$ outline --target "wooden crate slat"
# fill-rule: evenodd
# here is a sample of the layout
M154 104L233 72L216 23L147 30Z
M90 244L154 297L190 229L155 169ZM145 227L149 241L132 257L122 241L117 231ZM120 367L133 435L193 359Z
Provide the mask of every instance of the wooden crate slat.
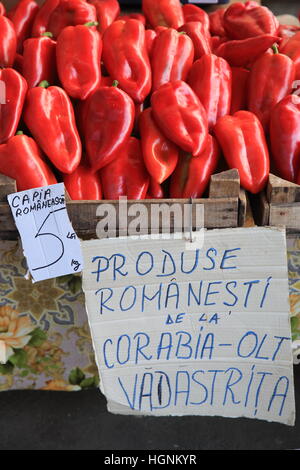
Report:
M296 231L300 231L300 203L295 203L291 204L270 204L269 226L286 226L287 229Z
M231 169L233 170L228 170L211 176L209 191L209 198L215 198L234 197L238 198L240 191L240 180L239 173L237 169Z
M229 170L212 176L209 197L196 200L192 200L193 208L198 204L204 204L204 224L206 228L225 228L236 227L243 224L246 213L244 208L239 216L240 200L239 202L240 188L239 174L237 170ZM98 223L105 215L99 216L99 210L103 212L106 204L112 205L115 209L116 214L118 215L119 201L72 201L66 196L66 202L69 215L74 229L80 237L85 238L96 237L96 227ZM17 239L18 235L10 209L7 202L0 202L0 239ZM189 199L152 199L154 200L132 201L127 201L127 209L130 215L130 208L135 205L141 203L147 208L148 218L148 223L147 227L140 227L141 233L148 233L148 225L150 226L151 211L150 210L151 205L159 206L164 205L170 206L174 204L179 204L183 213L183 206L192 204ZM127 235L126 224L117 218L117 228L121 235ZM3 180L3 188L9 188L9 192L15 192L14 181ZM163 224L163 219L162 217L155 227L155 221L152 221L151 228L159 230ZM174 221L171 217L170 231L181 231L184 227L178 227L174 226ZM137 217L134 211L134 215L127 217L128 223ZM192 222L195 227L195 211L194 209Z
M267 200L272 204L287 204L289 203L300 202L300 186L285 180L274 175L270 173L268 184L266 190Z
M0 202L7 202L7 195L13 193L17 191L16 184L15 180L12 179L6 176L0 174Z

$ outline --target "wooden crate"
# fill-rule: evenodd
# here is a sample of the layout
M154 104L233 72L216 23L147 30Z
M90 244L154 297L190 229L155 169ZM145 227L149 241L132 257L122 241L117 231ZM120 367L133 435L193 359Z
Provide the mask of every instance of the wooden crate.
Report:
M252 199L252 205L256 221L258 225L267 226L285 226L288 232L296 233L300 232L300 186L289 182L278 177L270 173L268 184L265 190L257 196Z
M153 204L165 204L170 205L176 203L181 205L186 204L192 204L194 209L196 204L204 204L204 224L206 228L227 228L243 226L247 218L247 213L249 209L247 197L244 190L240 189L240 182L239 175L237 170L229 170L213 175L211 179L207 198L197 199L191 201L187 199L155 199L140 201L127 201L128 212L132 205L141 202L148 208ZM75 201L67 200L67 208L74 229L80 238L96 238L96 225L102 219L97 216L97 209L99 205L109 203L115 206L117 211L118 201ZM13 240L19 238L10 209L7 203L7 194L16 192L16 188L15 181L0 175L0 239L7 240ZM118 233L123 235L127 233L125 223L123 226L121 221L117 219L117 225ZM171 231L175 231L182 230L182 227L175 227L172 219L171 222ZM196 211L193 210L193 225L195 222ZM141 233L148 233L148 230L143 231L143 227L141 227ZM135 218L128 216L128 222Z

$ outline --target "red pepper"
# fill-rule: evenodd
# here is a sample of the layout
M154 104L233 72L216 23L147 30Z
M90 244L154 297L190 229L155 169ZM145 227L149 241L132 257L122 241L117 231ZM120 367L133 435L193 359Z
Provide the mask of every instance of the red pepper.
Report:
M84 0L47 0L45 4L42 7L40 13L37 17L33 26L33 30L32 34L35 36L39 36L43 32L48 31L52 33L55 40L65 27L70 26L82 25L91 22L97 22L96 8Z
M169 28L165 26L157 26L155 29L156 34L159 35L159 34Z
M270 138L272 159L278 172L279 176L287 180L295 183L297 179L297 176L300 171L300 98L295 95L289 95L277 104L272 110L270 124Z
M211 54L209 55L205 55L200 59L194 63L189 74L188 81L189 84L199 98L207 113L208 121L210 130L214 126L219 118L227 114L229 114L231 105L232 81L232 75L230 66L224 59Z
M102 49L102 42L100 34L97 30L92 29L95 23L65 27L58 37L56 52L58 74L63 87L70 97L77 99L84 100L100 85L101 79L101 70L100 66Z
M295 64L296 70L296 74L295 79L299 80L300 78L300 32L296 34L287 41L280 49L281 53L286 55L292 59Z
M22 49L24 40L30 36L33 23L39 9L38 4L33 0L20 0L17 4L12 10L8 11L7 16L12 22L14 26L17 38L17 51L21 53Z
M144 102L151 89L151 70L145 36L145 29L142 23L137 20L131 19L127 21L120 20L116 21L107 28L103 36L103 61L108 73L118 81L120 86L135 102L139 103Z
M99 173L95 173L86 163L81 163L73 173L68 175L64 175L63 178L64 184L69 195L72 200L102 200L102 189L100 177Z
M247 111L240 111L231 116L223 116L217 123L214 129L215 135L220 145L226 160L229 167L238 169L242 187L250 192L255 194L261 191L265 186L268 180L270 163L268 149L264 132L261 124L257 117L252 113Z
M23 75L23 56L21 54L17 53L15 57L14 64L13 63L13 68L17 71L22 75Z
M134 134L138 134L139 130L139 123L140 117L144 110L145 106L145 104L143 103L139 103L135 104L135 112L134 125L133 132Z
M3 3L1 1L0 4L0 15L3 16L6 14L6 9Z
M96 9L98 28L99 32L102 33L106 30L108 26L116 20L120 13L120 8L118 0L88 0L89 3L93 5Z
M184 18L184 23L195 22L200 22L209 32L210 24L209 15L201 8L195 5L191 4L186 4L182 6L182 7Z
M145 38L148 55L151 59L154 43L157 36L157 35L156 31L152 30L153 29L149 29L145 31Z
M249 70L242 68L236 67L232 67L232 94L230 114L232 115L238 111L243 110L247 110L247 94L249 74Z
M35 17L32 28L31 35L33 37L39 37L44 33L48 31L49 31L48 26L50 18L52 14L59 4L61 0L45 0L45 1L40 8Z
M228 63L232 66L239 67L243 67L253 63L256 60L265 52L275 44L281 41L279 37L267 34L267 35L258 36L242 40L236 40L228 41L220 45L216 51L215 54L226 59Z
M211 54L211 38L210 33L206 26L202 23L198 22L190 22L183 25L178 31L184 32L190 37L193 43L194 47L194 60L201 58L205 54Z
M150 182L147 194L145 198L148 199L161 199L165 196L163 187L152 178L150 178Z
M300 32L300 27L295 25L280 25L279 29L278 34L282 39L287 40L294 36L296 33Z
M295 79L295 66L293 62L288 56L278 53L278 49L274 45L274 52L268 52L262 55L253 65L250 72L248 87L248 110L257 115L266 131L268 128L271 112L273 107L286 96L292 92L293 87L293 83Z
M155 91L162 85L168 82L180 80L185 81L193 63L194 55L194 49L193 42L187 34L181 33L172 28L169 28L159 34L154 43L151 57L152 77L152 90Z
M176 167L178 160L179 150L176 145L175 145L163 135L153 119L151 108L147 108L141 115L139 121L139 126L141 138L142 151L145 164L148 171L151 177L160 184L164 182L173 172Z
M159 127L166 137L177 145L183 150L192 153L192 155L198 155L205 147L207 141L208 131L208 123L205 110L199 99L189 85L182 81L170 82L164 85L152 94L151 101L154 119Z
M9 68L0 70L1 93L0 108L0 145L15 135L21 116L27 91L27 82L16 70Z
M117 18L126 21L130 19L134 19L138 20L142 22L145 27L146 25L146 19L144 15L140 13L127 13L129 14L121 15Z
M47 164L42 154L35 141L31 138L21 133L12 137L7 143L0 145L0 173L16 180L18 192L30 189L37 188L57 183L56 178Z
M177 30L184 23L184 19L183 12L180 0L142 0L142 9L145 16L151 27L155 29L158 26L162 26L171 27Z
M126 144L118 153L117 157L100 171L104 195L107 200L117 200L122 196L127 196L128 199L135 200L144 199L146 196L149 184L149 176L146 170L143 160L140 143L138 139L131 137Z
M128 95L114 84L114 86L108 87L101 87L92 94L87 101L84 114L85 120L84 129L86 150L90 164L94 171L98 170L109 164L116 156L124 145L126 145L131 134L134 124L134 103Z
M220 8L209 14L210 26L210 31L213 36L217 36L222 37L226 36L226 33L223 24L223 20L225 13L226 10L224 8Z
M38 87L32 88L28 91L26 103L24 110L24 120L27 126L37 143L60 172L69 174L73 173L80 163L81 157L81 141L76 126L74 113L72 104L67 94L62 88L55 86L51 86L46 82L42 82Z
M223 19L223 24L228 37L235 39L245 39L266 34L277 35L279 27L279 22L272 12L266 7L260 6L256 1L248 1L245 3L238 2L229 6L225 12Z
M38 38L32 38L28 39L24 42L23 61L23 75L27 82L29 88L36 87L41 81L45 80L54 84L57 80L56 59L56 42L52 40L50 36L45 35Z
M12 23L9 19L4 16L0 16L0 67L12 67L15 60L17 44L17 40L15 31L14 27Z
M206 146L202 153L194 157L186 153L181 155L179 159L178 164L171 178L170 187L170 198L201 198L210 180L211 175L215 172L220 156L220 148L215 138L210 135L209 134Z
M211 39L210 44L211 42L211 49L213 54L216 54L216 52L221 44L222 44L228 41L228 39L224 36L225 37L216 36L212 36Z

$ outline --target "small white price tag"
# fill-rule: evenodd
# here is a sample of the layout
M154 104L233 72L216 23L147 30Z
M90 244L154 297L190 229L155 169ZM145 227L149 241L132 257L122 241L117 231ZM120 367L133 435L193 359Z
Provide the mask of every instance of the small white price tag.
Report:
M80 242L70 222L67 211L65 201L65 192L63 183L57 184L16 193L8 195L8 202L11 208L14 219L21 238L24 254L26 256L28 267L34 282L40 281L69 274L81 272L83 266Z

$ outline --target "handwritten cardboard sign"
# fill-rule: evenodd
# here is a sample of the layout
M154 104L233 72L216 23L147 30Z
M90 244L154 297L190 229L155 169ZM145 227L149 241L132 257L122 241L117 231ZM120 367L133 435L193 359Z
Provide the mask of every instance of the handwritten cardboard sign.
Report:
M34 282L82 271L82 258L80 242L73 229L68 216L65 203L65 192L63 183L47 186L48 187L37 188L8 195L8 201L12 211L13 216L21 238L23 248L27 261L28 267Z
M129 238L88 241L82 243L84 261L83 282L87 309L101 381L101 389L107 399L109 411L114 413L152 415L218 415L226 417L249 417L293 425L295 417L290 325L289 320L289 299L285 232L278 229L259 228L206 231L203 246L188 251L183 240L133 240Z

